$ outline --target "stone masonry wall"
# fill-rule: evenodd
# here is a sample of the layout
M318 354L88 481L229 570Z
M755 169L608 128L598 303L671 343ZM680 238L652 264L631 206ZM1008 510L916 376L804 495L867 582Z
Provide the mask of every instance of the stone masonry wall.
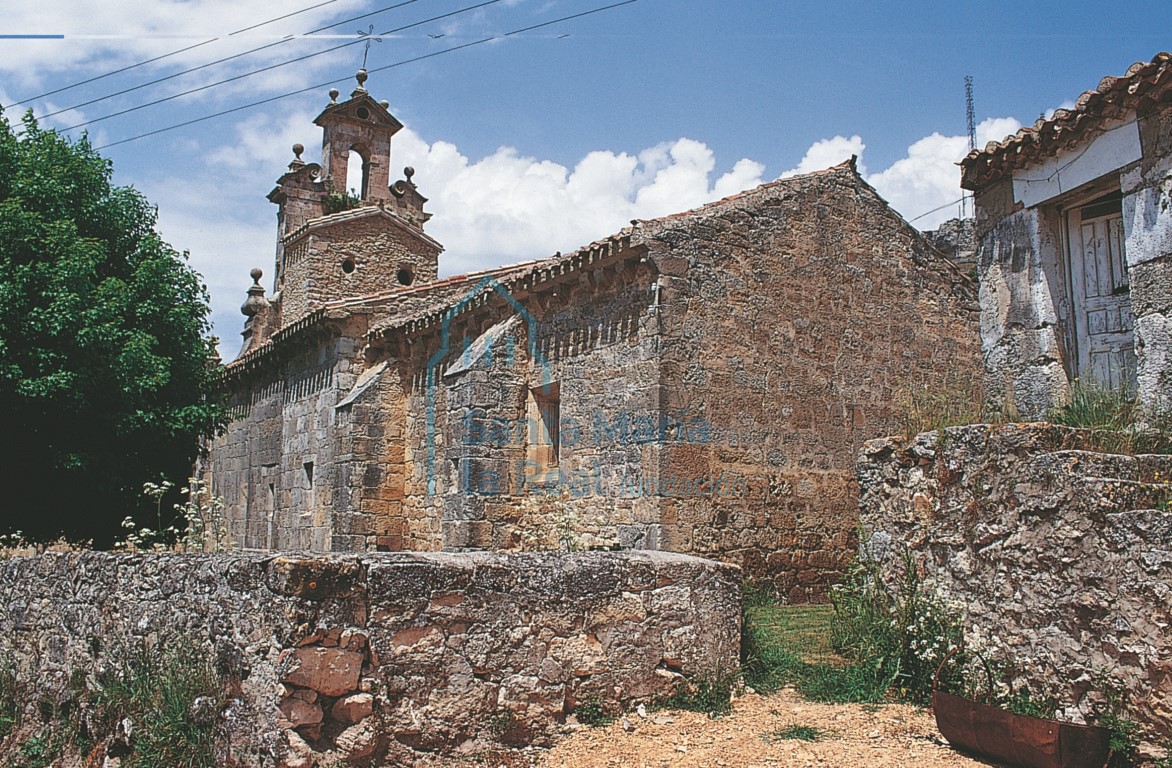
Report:
M412 766L443 755L479 753L506 745L548 744L565 716L589 699L610 707L665 694L684 676L708 677L732 671L739 661L740 577L735 567L668 553L599 553L575 555L427 554L407 553L352 556L116 554L89 552L15 558L0 563L0 663L15 669L23 688L24 724L8 746L34 735L39 700L60 695L70 681L88 680L131 648L169 646L182 639L215 659L232 701L219 716L231 739L220 746L220 768L306 768L369 760L380 765Z
M1138 398L1151 410L1172 417L1172 109L1163 108L1141 116L1139 122L1144 158L1138 167L1122 176L1121 185L1126 196L1123 203L1129 276L1131 284L1132 307L1135 317Z
M958 426L908 439L886 438L867 442L858 460L863 534L862 551L883 561L888 574L902 562L899 553L906 547L925 576L963 606L969 643L1021 670L1015 684L1055 694L1073 720L1091 717L1103 697L1102 673L1117 676L1131 695L1133 717L1143 724L1152 743L1165 745L1172 734L1172 643L1167 628L1172 622L1172 513L1166 506L1172 495L1172 456L1125 456L1091 452L1088 432L1044 424Z
M659 476L693 481L682 486L711 492L666 494L662 501L663 548L740 563L751 576L769 578L792 600L820 599L839 579L854 549L857 514L854 459L864 440L899 429L900 400L923 388L944 389L980 378L974 285L898 216L848 163L826 171L777 182L694 212L644 225L651 258L661 274L660 302L662 387L658 391L660 412L686 415L711 426L704 443L678 441L661 447Z
M337 222L327 218L311 224L308 232L286 243L281 292L281 326L292 324L316 307L327 301L371 294L409 284L429 282L436 279L440 246L425 235L412 233L410 225L391 223L383 213L365 208L366 217L355 220L341 218L351 214L339 214ZM405 270L411 275L407 284L399 281L399 270Z
M456 491L442 495L445 546L503 549L557 547L554 518L569 513L576 519L574 535L636 548L658 549L658 500L643 485L655 467L658 433L660 417L657 407L657 320L649 308L652 298L650 269L628 269L607 288L592 287L587 283L562 288L568 299L538 316L516 316L484 333L500 336L482 350L480 340L451 345L458 350L469 346L475 359L462 363L458 352L441 381L445 406L436 423L445 436L436 466L442 488ZM556 461L537 405L547 384L558 403L559 443ZM416 456L425 451L426 430L419 417L412 432ZM422 404L413 411L421 417L425 410Z
M347 334L319 336L286 359L276 361L231 383L231 405L237 415L223 434L210 440L201 471L212 483L212 493L225 501L224 515L234 544L245 548L314 550L365 549L365 540L333 542L334 535L351 533L335 527L335 515L353 510L348 470L353 454L354 436L349 429L350 412L339 413L335 406L354 384L360 372L358 356L363 317L355 317Z

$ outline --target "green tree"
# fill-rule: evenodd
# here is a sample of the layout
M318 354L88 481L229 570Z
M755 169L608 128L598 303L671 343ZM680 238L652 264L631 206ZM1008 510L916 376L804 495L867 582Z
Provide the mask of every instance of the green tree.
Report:
M108 544L119 532L119 521L139 508L143 483L160 477L187 478L202 436L219 428L225 412L216 394L207 290L196 271L155 232L156 210L133 188L112 186L112 164L97 153L86 138L73 142L36 124L30 113L24 118L21 136L0 115L0 439L0 530L21 530L37 539L62 534Z

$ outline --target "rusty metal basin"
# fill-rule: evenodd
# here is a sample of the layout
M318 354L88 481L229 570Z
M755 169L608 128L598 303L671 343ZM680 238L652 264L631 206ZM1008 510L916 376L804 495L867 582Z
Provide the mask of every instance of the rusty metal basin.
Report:
M1106 728L1061 722L1012 713L1002 709L937 690L933 692L933 707L938 729L953 747L1021 768L1104 768L1109 758L1109 732Z

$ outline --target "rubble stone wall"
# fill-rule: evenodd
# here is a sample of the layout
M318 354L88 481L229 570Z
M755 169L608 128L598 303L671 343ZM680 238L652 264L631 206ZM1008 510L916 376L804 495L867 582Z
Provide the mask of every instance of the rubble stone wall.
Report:
M1121 182L1125 196L1123 203L1128 267L1135 324L1137 365L1137 395L1150 410L1172 416L1172 268L1172 110L1164 109L1141 117L1138 123L1145 157L1136 169L1122 175Z
M767 185L678 220L664 219L645 235L661 275L661 411L707 422L711 433L705 443L675 441L662 447L660 477L724 479L717 492L667 494L661 501L663 548L740 563L752 576L767 578L792 600L823 599L852 556L858 517L853 461L864 440L898 430L901 412L920 389L945 391L978 378L981 369L974 285L894 212L848 163L826 171Z
M524 312L503 301L500 310L467 326L456 325L414 344L409 370L426 371L427 361L444 352L442 365L430 382L425 375L401 378L403 392L387 394L405 400L405 513L413 529L428 532L427 519L441 523L441 536L429 546L507 550L602 546L604 542L639 549L658 549L656 494L641 483L653 474L660 435L658 406L657 319L649 308L654 300L652 271L629 253L623 262L600 271L602 275L558 287L565 300L542 307L536 297L528 296ZM560 433L556 460L540 409L543 396L556 400ZM559 541L559 527L573 541Z
M905 547L925 576L964 608L969 643L1013 664L1021 673L1015 684L1055 694L1073 720L1092 717L1104 694L1103 673L1117 677L1131 694L1134 718L1142 722L1154 744L1166 744L1172 731L1172 593L1172 456L1126 456L1093 452L1089 432L1044 424L1006 424L958 427L922 434L911 440L890 438L868 441L858 458L864 554L880 559L888 575L901 565Z
M665 694L684 676L710 677L734 670L739 660L740 584L738 568L681 555L651 552L507 555L484 553L395 553L348 556L120 554L85 552L14 558L0 564L0 663L14 669L24 686L25 725L38 723L37 704L114 661L128 649L187 642L214 658L234 700L222 716L231 737L216 765L299 768L376 758L380 764L414 765L430 756L487 751L505 745L548 743L560 723L582 703L593 699L608 707Z

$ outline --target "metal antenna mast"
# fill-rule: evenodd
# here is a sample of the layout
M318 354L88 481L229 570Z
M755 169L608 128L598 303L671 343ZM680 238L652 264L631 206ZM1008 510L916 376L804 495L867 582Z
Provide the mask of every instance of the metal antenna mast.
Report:
M975 113L973 99L973 77L967 74L964 79L965 85L966 111L968 137L970 151L976 149L975 120Z
M969 148L970 152L976 149L976 131L975 113L973 99L973 77L967 74L964 79L965 89L966 111L967 128ZM966 203L967 195L962 195L961 212L962 219L966 217Z

